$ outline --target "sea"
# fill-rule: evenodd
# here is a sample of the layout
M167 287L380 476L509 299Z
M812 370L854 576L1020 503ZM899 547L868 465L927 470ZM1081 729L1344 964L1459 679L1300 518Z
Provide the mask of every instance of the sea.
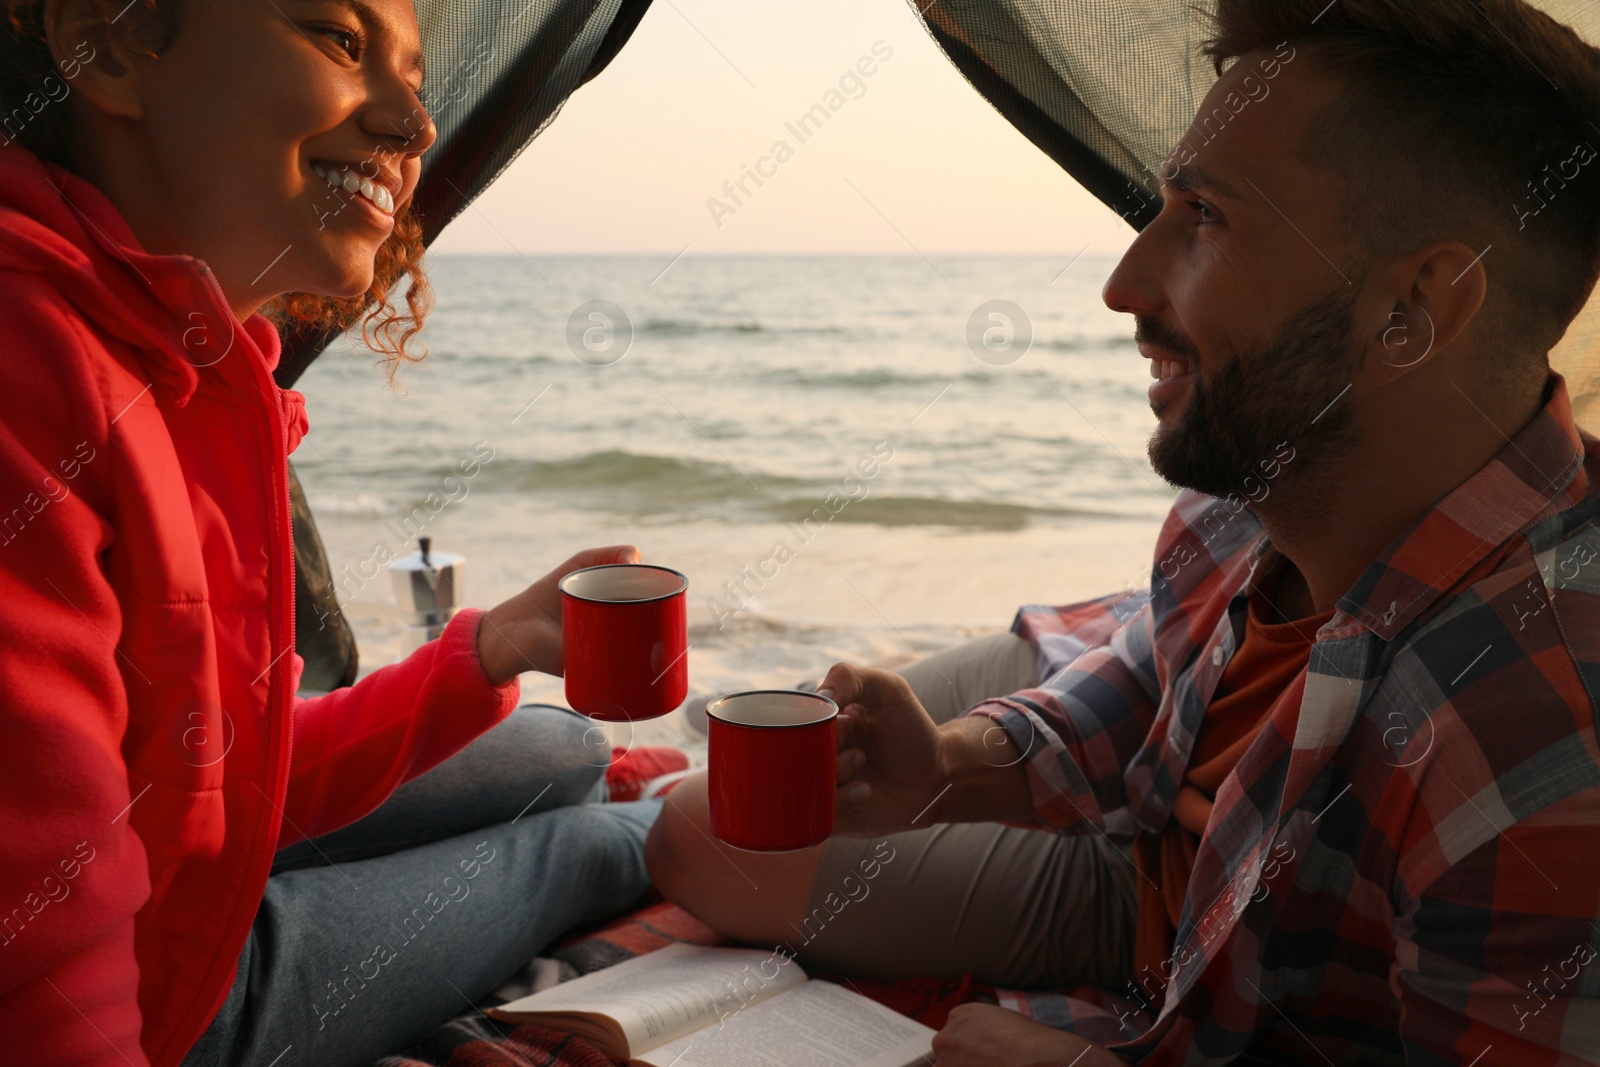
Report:
M420 337L429 355L393 375L351 334L330 348L296 384L306 394L311 431L292 458L314 513L366 674L403 656L407 643L385 560L414 551L416 535L431 537L433 551L462 555L463 602L485 609L516 593L583 547L624 544L689 576L691 702L722 692L814 682L836 661L894 666L1009 626L1020 604L1064 604L1148 583L1154 537L1176 493L1149 468L1148 366L1132 344L1133 322L1100 302L1113 257L540 256L436 256L429 266L437 303ZM695 738L688 716L678 713L629 732L650 741ZM561 680L533 673L523 677L524 700L561 702Z

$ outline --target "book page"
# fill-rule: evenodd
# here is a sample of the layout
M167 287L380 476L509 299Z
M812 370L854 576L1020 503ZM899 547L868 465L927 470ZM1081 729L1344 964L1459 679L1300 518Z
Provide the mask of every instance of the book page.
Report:
M587 1012L603 1014L617 1021L625 1036L631 1056L723 1020L759 1001L806 982L804 971L785 954L760 950L719 948L675 944L493 1009L491 1014L514 1021L535 1021L539 1012Z
M847 989L829 982L811 981L776 997L754 1004L730 1018L650 1051L647 1057L633 1061L648 1067L920 1067L933 1065L931 1042L935 1031Z

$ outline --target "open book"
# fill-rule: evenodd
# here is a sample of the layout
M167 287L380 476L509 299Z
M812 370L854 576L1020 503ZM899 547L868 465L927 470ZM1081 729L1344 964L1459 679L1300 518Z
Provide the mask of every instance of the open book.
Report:
M934 1063L930 1045L935 1031L833 982L811 981L786 953L675 944L490 1010L490 1014L507 1021L531 1022L582 1036L619 1061L644 1067L906 1067Z

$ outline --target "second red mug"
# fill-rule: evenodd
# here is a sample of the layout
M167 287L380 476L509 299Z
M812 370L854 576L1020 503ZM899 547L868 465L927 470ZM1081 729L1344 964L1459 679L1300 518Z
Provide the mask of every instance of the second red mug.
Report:
M641 564L612 564L572 571L561 580L563 629L563 669L567 702L577 712L604 721L633 721L660 717L677 708L688 694L686 576L670 568Z
M737 693L719 698L708 705L709 818L713 834L728 845L748 851L787 852L818 845L832 833L834 824L837 754L837 704L824 696L800 691L768 690Z

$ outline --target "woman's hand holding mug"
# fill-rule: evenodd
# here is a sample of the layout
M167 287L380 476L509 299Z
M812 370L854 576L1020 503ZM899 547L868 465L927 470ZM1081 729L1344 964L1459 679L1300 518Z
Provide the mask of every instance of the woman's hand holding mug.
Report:
M529 669L556 676L563 674L562 605L558 584L563 577L575 570L608 564L641 562L640 550L630 545L586 549L576 554L524 590L485 613L480 621L477 640L480 659L491 682L499 686Z

